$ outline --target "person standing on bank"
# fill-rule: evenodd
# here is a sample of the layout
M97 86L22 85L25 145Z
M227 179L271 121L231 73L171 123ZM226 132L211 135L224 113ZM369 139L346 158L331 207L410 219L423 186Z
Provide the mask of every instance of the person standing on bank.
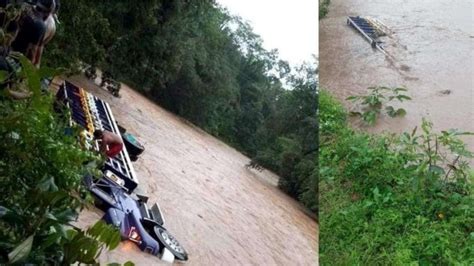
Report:
M19 31L17 36L12 45L12 50L24 54L35 66L39 67L45 41L45 36L48 29L47 19L51 17L56 9L56 5L55 0L38 0L37 4L26 11L19 20ZM46 41L51 40L48 37Z
M60 6L60 0L54 0L55 6L54 11L49 15L45 21L46 27L45 33L43 39L43 43L42 41L41 47L42 48L48 43L49 43L54 36L56 32L56 23L59 23L57 18L57 14L59 10ZM39 59L41 59L41 55L40 54ZM42 53L42 49L41 48L41 53Z
M94 139L98 140L102 140L101 141L99 145L99 151L104 154L109 158L112 158L119 154L123 148L123 142L120 136L117 135L109 131L103 130L95 130L94 133Z

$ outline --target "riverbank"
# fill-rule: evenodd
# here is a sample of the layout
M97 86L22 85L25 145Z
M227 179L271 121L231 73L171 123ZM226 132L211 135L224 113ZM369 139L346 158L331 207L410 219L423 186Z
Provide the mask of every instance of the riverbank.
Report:
M320 259L322 265L410 265L414 264L439 265L472 265L472 226L474 219L474 198L472 198L473 184L470 180L474 177L471 169L465 164L460 162L466 159L462 157L451 167L452 162L439 156L440 150L450 150L450 156L456 153L467 154L460 146L456 135L440 133L432 129L430 123L424 122L418 131L392 135L382 134L370 134L355 130L347 123L347 112L340 103L324 90L320 94L320 131L321 147L319 159L321 169L319 186L320 200Z

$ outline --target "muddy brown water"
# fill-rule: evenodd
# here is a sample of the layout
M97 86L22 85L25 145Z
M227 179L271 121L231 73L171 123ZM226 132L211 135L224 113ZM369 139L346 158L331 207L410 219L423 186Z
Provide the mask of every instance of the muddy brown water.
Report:
M121 90L122 98L116 98L83 77L74 77L69 80L93 93L110 104L116 120L143 143L146 150L134 165L139 181L140 190L150 196L149 203L158 202L164 214L165 226L180 242L190 255L186 265L317 265L318 251L318 224L305 214L298 203L283 193L276 187L278 177L269 171L257 172L248 170L245 166L250 159L229 146L151 102L138 93L125 86ZM165 264L156 257L143 253L132 242L123 242L116 250L103 253L100 259L102 263L109 262L123 263L131 259L136 265L150 265ZM96 209L83 211L77 224L82 227L90 225L102 217L102 213Z
M407 109L406 117L393 119L384 117L372 128L363 128L373 132L389 131L394 132L408 131L420 125L423 117L433 122L435 130L445 130L451 128L474 132L474 0L455 0L451 1L435 0L412 1L404 0L383 1L351 0L331 0L328 17L320 20L320 82L349 108L353 107L344 99L351 95L366 93L366 87L379 85L394 86L405 86L414 100L394 105ZM356 15L374 17L389 27L392 33L383 39L385 47L391 58L386 58L381 52L372 49L368 42L357 32L346 24L346 17ZM474 151L474 137L464 138L470 149Z

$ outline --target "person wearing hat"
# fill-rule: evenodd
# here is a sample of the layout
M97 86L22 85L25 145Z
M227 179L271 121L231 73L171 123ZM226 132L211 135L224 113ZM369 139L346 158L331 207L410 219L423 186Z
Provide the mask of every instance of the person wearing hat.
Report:
M19 22L20 29L16 38L12 44L13 51L16 51L24 54L34 65L39 67L44 45L44 39L47 29L46 19L52 15L56 8L55 0L38 0L36 4L25 12Z

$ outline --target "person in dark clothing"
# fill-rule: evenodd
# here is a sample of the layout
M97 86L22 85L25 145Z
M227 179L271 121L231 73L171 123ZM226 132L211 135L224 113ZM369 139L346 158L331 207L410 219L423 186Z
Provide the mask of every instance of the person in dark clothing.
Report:
M54 0L38 0L35 6L34 6L25 12L20 19L19 23L20 29L17 37L12 44L12 50L23 53L34 65L39 66L44 44L44 39L47 28L46 20L51 16L55 9L56 5Z

